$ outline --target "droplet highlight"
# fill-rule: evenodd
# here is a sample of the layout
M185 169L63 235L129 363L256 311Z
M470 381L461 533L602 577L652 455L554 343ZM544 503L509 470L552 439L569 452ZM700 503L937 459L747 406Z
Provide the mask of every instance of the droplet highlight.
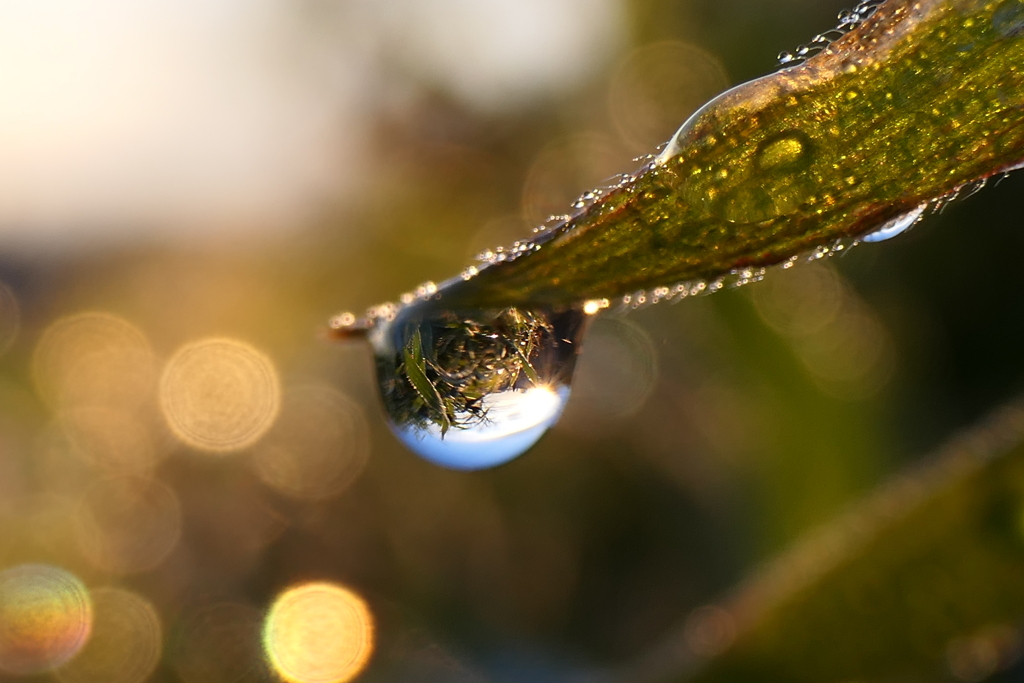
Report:
M885 241L893 238L901 234L906 231L911 227L920 219L927 208L927 204L922 204L914 209L888 221L880 228L871 232L860 238L862 242L875 243Z

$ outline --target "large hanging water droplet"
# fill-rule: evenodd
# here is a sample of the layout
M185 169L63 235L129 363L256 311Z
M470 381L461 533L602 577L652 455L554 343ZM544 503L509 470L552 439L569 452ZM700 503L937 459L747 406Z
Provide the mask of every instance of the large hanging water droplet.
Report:
M552 311L514 308L461 311L443 309L443 300L422 302L402 308L393 320L380 322L369 334L374 350L381 398L393 432L406 446L429 461L454 469L471 470L492 467L516 458L531 447L558 420L569 395L571 378L588 316L581 310Z
M860 238L861 241L871 243L881 242L892 238L906 231L920 219L927 207L927 202L908 212L894 218L890 220L877 229Z

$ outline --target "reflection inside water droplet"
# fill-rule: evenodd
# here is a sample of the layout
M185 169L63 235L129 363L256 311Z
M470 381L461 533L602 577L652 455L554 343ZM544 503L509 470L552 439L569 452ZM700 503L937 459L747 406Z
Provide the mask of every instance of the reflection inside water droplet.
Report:
M412 450L432 462L451 468L468 470L492 467L508 461L528 450L558 419L565 404L587 316L577 309L557 312L514 308L479 311L457 311L441 309L432 301L404 307L392 321L379 322L369 336L374 348L381 397L394 433Z
M914 209L888 221L880 228L871 232L860 238L862 242L874 243L884 241L893 238L909 229L920 219L927 207L927 204L922 204Z

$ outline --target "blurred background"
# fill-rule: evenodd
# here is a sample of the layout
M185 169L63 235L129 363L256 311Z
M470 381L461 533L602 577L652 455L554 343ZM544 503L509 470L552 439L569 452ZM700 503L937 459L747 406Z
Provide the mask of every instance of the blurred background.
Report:
M0 7L0 572L0 673L5 677L87 682L339 681L560 681L606 675L637 660L765 562L1024 388L1024 304L1018 280L1024 176L1011 177L928 218L904 237L782 272L744 289L599 318L589 336L566 417L535 449L507 466L477 474L445 471L406 452L388 432L378 408L368 347L323 340L329 316L386 301L424 281L450 278L486 248L509 243L663 143L691 111L724 88L773 70L776 55L833 26L843 0L222 0L137 3L124 0L2 0ZM949 667L946 676L977 681L979 669Z

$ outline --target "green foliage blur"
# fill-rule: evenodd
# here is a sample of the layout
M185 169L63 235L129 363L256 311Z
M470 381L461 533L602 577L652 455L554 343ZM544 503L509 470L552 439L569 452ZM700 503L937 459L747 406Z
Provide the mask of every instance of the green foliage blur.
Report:
M447 472L406 452L384 425L366 345L326 341L327 320L459 273L482 250L528 236L532 228L667 139L702 99L668 96L658 83L690 83L701 98L774 69L776 55L833 26L844 3L803 0L629 0L624 3L625 38L601 70L549 96L493 109L474 107L436 81L395 68L404 94L375 111L358 188L304 209L289 230L221 240L182 228L188 239L132 241L0 254L0 276L20 305L20 330L0 364L0 568L38 561L66 567L90 586L125 586L151 600L164 624L163 653L152 681L266 680L259 647L196 637L190 626L209 604L260 613L289 585L318 579L345 584L364 596L376 620L376 645L364 681L494 681L647 680L705 675L721 680L825 680L834 672L845 680L979 680L991 674L1013 676L1024 608L1018 568L1024 568L1024 477L1020 449L995 471L955 478L960 502L917 514L888 541L849 545L852 579L831 573L830 555L810 553L809 583L765 583L773 635L715 634L712 607L804 536L821 529L898 474L928 461L937 449L1024 390L1024 299L1018 295L1024 175L1011 176L949 206L891 242L859 246L841 257L770 272L765 282L671 305L602 313L588 336L565 418L534 449L506 466L479 473ZM225 455L200 452L159 424L149 435L160 455L151 476L172 491L180 508L180 539L155 566L128 567L97 563L73 534L77 496L108 474L85 460L45 455L63 416L44 400L32 371L38 340L57 320L84 311L104 311L142 330L160 360L197 338L224 337L245 341L272 360L282 388L325 387L354 401L370 446L365 466L344 485L325 492L280 487L260 468L262 441ZM328 410L296 432L315 446L332 415ZM962 588L968 603L998 606L969 613L935 607L957 602ZM736 636L739 655L704 668ZM679 76L675 59L686 56L704 72ZM834 639L820 643L799 624L817 624ZM316 3L307 3L307 20L315 31ZM73 511L61 518L56 500L69 501Z

